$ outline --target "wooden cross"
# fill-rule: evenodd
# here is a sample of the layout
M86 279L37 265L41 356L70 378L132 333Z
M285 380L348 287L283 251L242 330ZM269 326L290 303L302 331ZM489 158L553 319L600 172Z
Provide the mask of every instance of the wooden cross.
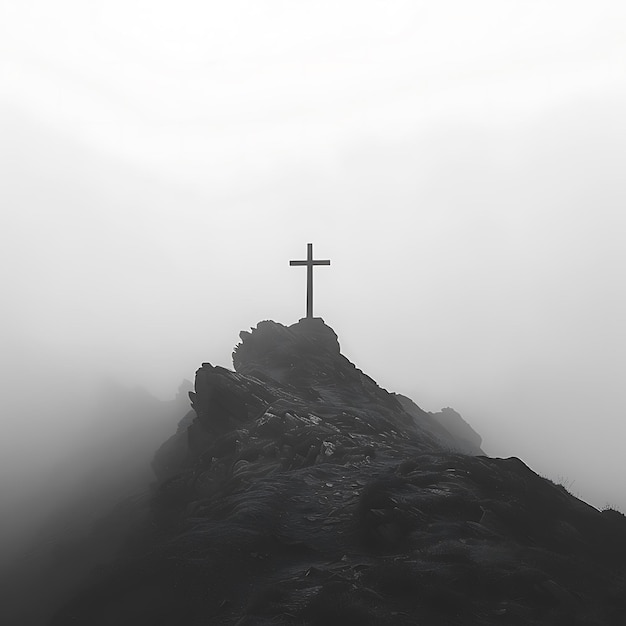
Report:
M330 265L330 260L313 260L313 243L307 243L307 260L290 260L290 266L307 266L307 283L306 318L313 318L313 265Z

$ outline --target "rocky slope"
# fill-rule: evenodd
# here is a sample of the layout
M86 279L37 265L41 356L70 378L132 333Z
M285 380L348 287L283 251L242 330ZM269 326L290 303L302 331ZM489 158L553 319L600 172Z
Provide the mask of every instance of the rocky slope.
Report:
M219 625L344 624L624 624L626 619L626 518L616 511L599 512L533 472L520 459L493 459L482 456L479 437L455 413L428 414L408 399L385 391L341 354L335 333L318 318L288 326L266 321L244 334L233 355L235 372L205 363L196 373L191 412L183 419L175 436L160 448L152 465L159 479L144 517L129 530L127 540L113 565L101 568L54 618L53 625L86 624L94 626L150 624Z

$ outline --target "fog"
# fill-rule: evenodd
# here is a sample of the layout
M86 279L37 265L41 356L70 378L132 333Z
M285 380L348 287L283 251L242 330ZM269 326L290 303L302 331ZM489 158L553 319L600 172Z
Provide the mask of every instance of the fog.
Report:
M626 8L621 2L318 2L314 3L158 1L54 2L5 0L0 11L0 159L2 315L0 481L9 528L37 514L36 493L54 499L70 473L84 474L91 463L84 451L99 443L102 458L121 440L101 436L102 428L118 432L113 414L108 427L95 391L106 378L168 400L203 361L227 366L239 333L266 318L292 324L305 314L305 272L287 262L304 257L307 242L333 265L315 269L315 312L337 331L344 354L387 389L408 395L427 411L453 405L482 436L487 454L518 457L593 505L626 508L622 484L626 470L623 383L626 353L624 275L626 128L626 43L622 31ZM177 405L170 423L151 430L151 440L174 431L182 409Z

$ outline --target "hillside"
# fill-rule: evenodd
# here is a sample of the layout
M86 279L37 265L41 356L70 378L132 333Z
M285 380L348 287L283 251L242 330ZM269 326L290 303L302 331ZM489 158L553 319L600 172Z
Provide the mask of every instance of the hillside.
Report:
M308 625L353 624L622 624L626 618L626 518L616 511L598 511L532 471L521 460L489 458L481 453L478 437L457 413L429 414L409 400L382 389L341 354L337 336L320 318L285 326L267 320L244 334L233 355L234 371L204 363L197 372L191 399L193 410L181 421L177 433L159 449L152 464L158 479L145 510L129 524L126 539L114 562L97 570L55 616L52 626L166 624Z

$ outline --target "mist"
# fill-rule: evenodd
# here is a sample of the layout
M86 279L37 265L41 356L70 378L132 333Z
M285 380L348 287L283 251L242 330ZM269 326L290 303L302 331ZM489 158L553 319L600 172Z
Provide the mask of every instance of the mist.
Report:
M195 2L20 3L8 0L0 11L3 80L0 86L2 341L1 466L6 536L28 526L71 488L67 476L82 477L108 456L149 459L150 449L174 432L186 406L172 403L171 422L156 409L142 422L146 435L141 453L122 447L123 424L102 407L102 380L140 388L161 401L171 400L204 360L229 367L239 332L266 318L289 324L304 316L305 273L287 262L304 257L307 242L333 265L315 271L315 312L337 331L344 354L385 388L408 395L427 411L451 405L481 434L488 455L516 456L594 506L626 508L621 479L626 471L623 382L626 351L624 277L626 89L623 79L626 46L618 26L626 11L620 2L469 3L349 2L301 4L234 2L226 6Z

